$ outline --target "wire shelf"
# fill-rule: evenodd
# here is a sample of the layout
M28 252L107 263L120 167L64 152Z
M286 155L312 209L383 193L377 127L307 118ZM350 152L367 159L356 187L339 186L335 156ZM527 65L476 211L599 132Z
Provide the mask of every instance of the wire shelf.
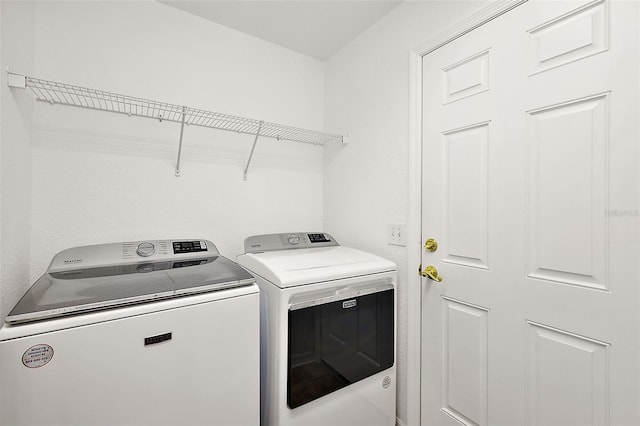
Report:
M255 135L259 132L260 136L305 143L320 145L331 142L344 142L342 135L333 134L278 124L237 116L225 114L141 98L30 77L25 77L26 87L30 88L37 100L52 103L125 114L132 116L144 117L175 122L204 127Z
M26 77L26 84L36 96L36 100L52 103L126 114L132 116L137 116L177 122L182 120L183 107L166 103L139 98L56 82L28 77Z
M258 120L156 101L63 83L30 77L8 71L8 80L9 87L31 89L38 101L123 114L181 123L175 175L180 177L180 162L184 129L185 124L241 133L256 135L245 167L243 176L246 181L249 166L259 137L266 137L318 145L334 142L347 143L346 138L340 135L316 131Z

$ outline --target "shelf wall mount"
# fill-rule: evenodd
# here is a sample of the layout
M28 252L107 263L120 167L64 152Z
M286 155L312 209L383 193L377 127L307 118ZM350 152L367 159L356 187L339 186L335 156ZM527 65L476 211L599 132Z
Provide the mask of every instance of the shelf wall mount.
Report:
M58 82L35 78L12 72L8 70L7 75L8 86L13 88L30 89L38 101L123 114L140 117L152 118L161 121L180 123L181 127L176 165L175 176L180 177L180 164L185 124L252 135L255 137L243 174L245 181L258 138L264 137L318 145L333 143L347 144L349 137L341 135L311 130L259 120L204 110L190 107L162 102Z

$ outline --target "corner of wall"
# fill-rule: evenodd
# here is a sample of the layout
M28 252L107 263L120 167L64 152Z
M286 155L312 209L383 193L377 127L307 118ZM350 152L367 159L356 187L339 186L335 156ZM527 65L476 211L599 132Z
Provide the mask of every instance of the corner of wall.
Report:
M26 92L19 89L10 89L7 85L6 70L9 68L14 71L27 74L32 72L34 64L35 12L35 1L22 1L20 2L0 2L0 91L1 95L0 108L0 324L2 324L8 312L29 285L31 213L31 143L33 108L33 101Z

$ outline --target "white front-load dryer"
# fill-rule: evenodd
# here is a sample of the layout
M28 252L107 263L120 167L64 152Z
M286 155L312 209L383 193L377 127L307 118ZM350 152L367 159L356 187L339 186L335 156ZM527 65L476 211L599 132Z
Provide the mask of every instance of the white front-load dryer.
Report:
M373 254L340 245L328 234L304 232L253 236L245 239L245 254L238 256L237 262L255 276L261 292L261 424L272 426L302 425L309 426L344 425L391 426L395 424L396 390L395 364L396 346L396 267L394 263Z

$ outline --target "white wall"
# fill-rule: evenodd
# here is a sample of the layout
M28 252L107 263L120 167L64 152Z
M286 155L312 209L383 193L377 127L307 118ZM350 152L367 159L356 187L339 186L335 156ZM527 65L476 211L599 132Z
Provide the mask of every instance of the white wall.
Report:
M31 72L33 68L34 20L34 6L31 2L2 1L0 5L0 98L0 281L0 323L29 285L31 195L32 191L31 176L31 145L33 100L26 93L8 88L6 71L7 67Z
M327 127L351 134L351 143L345 147L330 146L325 149L324 170L324 229L338 238L341 243L371 251L392 260L398 265L399 275L398 304L398 399L397 414L401 423L407 423L407 311L407 274L416 272L418 265L408 265L407 248L387 245L387 225L393 223L407 223L408 212L409 120L409 52L486 5L480 1L409 1L403 3L329 60L326 65L326 89L325 122Z
M72 246L114 241L161 238L205 238L214 241L224 255L233 258L243 250L243 239L250 234L322 228L323 148L272 139L260 139L246 182L241 177L253 140L252 136L186 126L180 178L173 177L180 129L178 124L41 103L37 103L34 111L31 279L37 278L57 251ZM35 76L129 95L313 129L323 130L324 63L155 2L144 1L126 2L59 2L43 1L36 4Z

